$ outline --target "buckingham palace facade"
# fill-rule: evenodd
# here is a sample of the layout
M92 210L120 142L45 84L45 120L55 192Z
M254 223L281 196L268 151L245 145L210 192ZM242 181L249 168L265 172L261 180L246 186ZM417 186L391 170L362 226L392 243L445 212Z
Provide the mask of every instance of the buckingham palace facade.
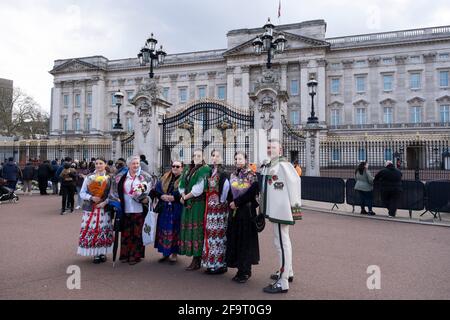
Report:
M291 130L302 130L310 114L311 102L306 82L313 76L318 82L316 101L316 114L325 129L321 141L330 148L328 153L333 161L345 157L337 147L339 143L364 142L375 145L379 141L410 141L416 143L415 150L411 144L403 144L400 149L405 162L423 162L421 153L435 152L439 161L442 154L448 151L450 124L450 26L436 27L330 38L326 37L326 23L322 19L278 26L276 30L283 33L287 40L285 51L274 59L272 70L279 80L281 89L287 91L288 99L285 117ZM126 96L121 110L121 121L126 131L133 132L135 107L130 103L139 87L148 77L148 67L142 67L137 58L110 60L102 56L56 60L50 72L54 78L52 93L50 138L78 141L105 141L110 138L117 116L114 94L119 88ZM261 32L261 28L232 30L227 33L227 48L214 50L167 55L165 64L155 70L155 78L165 100L171 103L168 114L176 113L194 101L207 98L223 101L239 110L251 109L250 93L266 68L265 55L258 56L253 53L252 41ZM399 148L385 149L379 161L389 159ZM417 149L417 141L433 141L423 150Z

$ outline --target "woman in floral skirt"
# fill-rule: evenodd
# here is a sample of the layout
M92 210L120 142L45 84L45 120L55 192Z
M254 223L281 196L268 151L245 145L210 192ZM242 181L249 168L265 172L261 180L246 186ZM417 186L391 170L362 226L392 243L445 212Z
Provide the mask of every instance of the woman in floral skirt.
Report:
M84 200L83 205L83 215L79 239L78 254L84 256L94 256L94 263L98 264L107 261L106 254L112 253L113 235L113 230L110 215L105 211L105 207L108 203L108 196L111 185L111 180L106 171L106 161L101 158L97 158L95 162L95 172L86 177L83 183L80 193L80 197Z

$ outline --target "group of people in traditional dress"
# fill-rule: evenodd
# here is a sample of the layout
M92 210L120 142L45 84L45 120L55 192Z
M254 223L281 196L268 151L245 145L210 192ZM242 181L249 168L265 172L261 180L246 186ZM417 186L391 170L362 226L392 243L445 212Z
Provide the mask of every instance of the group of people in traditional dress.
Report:
M289 282L293 282L292 251L289 235L289 226L301 217L300 178L293 166L282 155L279 140L270 140L268 147L268 156L272 159L261 167L260 174L250 165L246 153L236 151L234 171L229 175L223 169L221 152L213 150L210 155L210 166L205 163L202 150L194 150L191 165L184 166L181 161L173 160L171 170L166 173L154 184L150 175L141 170L139 157L131 157L127 162L127 168L112 176L106 175L104 159L95 160L95 172L86 178L81 189L80 196L84 201L78 253L87 256L94 256L94 263L106 262L106 255L112 251L113 233L111 218L105 209L107 205L118 207L122 214L120 230L122 231L120 253L120 260L132 265L142 261L145 249L142 240L142 232L145 216L149 208L158 214L154 246L162 256L158 262L176 264L178 255L192 256L191 264L185 270L192 271L203 268L207 274L222 274L235 267L237 271L232 280L241 283L247 282L252 274L252 266L259 263L260 258L257 220L266 217L273 223L274 239L280 262L278 270L269 277L275 281L263 289L266 293L280 293L289 291Z

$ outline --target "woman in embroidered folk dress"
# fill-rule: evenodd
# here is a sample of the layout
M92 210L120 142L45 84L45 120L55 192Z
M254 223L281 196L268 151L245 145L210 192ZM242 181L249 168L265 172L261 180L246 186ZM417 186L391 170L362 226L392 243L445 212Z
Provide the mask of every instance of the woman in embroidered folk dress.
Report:
M111 200L119 201L121 205L123 216L121 222L121 244L119 260L125 263L128 262L131 266L139 263L145 256L145 247L142 240L142 230L148 207L144 205L149 203L148 196L151 189L151 176L140 169L140 158L137 156L132 156L127 160L128 170L117 173L113 180L110 196Z
M257 203L256 198L259 192L259 185L258 180L255 174L247 165L247 156L241 152L237 152L235 156L236 170L230 177L231 188L228 197L231 209L228 221L226 261L228 267L239 269L232 280L241 283L245 283L251 276L251 265L259 263L259 253L258 234L255 223Z
M211 154L211 159L213 166L213 171L211 176L208 180L208 186L206 196L206 200L205 229L204 241L202 260L202 267L206 268L206 273L211 274L221 274L227 271L225 259L226 247L226 232L227 228L229 207L227 202L227 198L230 186L227 176L222 166L222 159L219 151L213 150Z
M108 202L108 194L110 189L111 183L110 177L106 173L106 160L99 158L95 162L95 172L86 177L80 192L80 197L84 200L83 207L83 215L79 241L79 245L77 253L84 256L94 256L94 263L106 262L106 254L112 253L113 235L113 230L110 216L104 209Z
M190 166L185 169L181 178L179 187L179 191L182 197L180 201L184 206L181 219L180 246L180 254L193 257L191 264L185 270L190 271L200 269L201 265L201 260L204 238L205 195L206 183L207 179L210 175L211 169L207 166L203 160L203 155L202 150L194 150L193 161Z
M167 172L156 185L155 191L155 195L159 200L157 208L158 215L155 241L155 245L154 245L163 256L158 262L162 262L169 260L170 264L174 264L177 260L177 255L179 252L179 238L182 207L180 200L181 196L178 189L183 167L181 161L173 161L171 171Z

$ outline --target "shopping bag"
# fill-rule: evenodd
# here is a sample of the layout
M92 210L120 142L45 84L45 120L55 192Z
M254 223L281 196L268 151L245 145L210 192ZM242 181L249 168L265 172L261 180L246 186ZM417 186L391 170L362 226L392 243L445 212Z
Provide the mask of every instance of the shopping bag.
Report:
M145 219L142 231L142 237L144 246L151 244L153 244L155 240L156 230L157 218L157 214L154 212L149 210L149 211Z

